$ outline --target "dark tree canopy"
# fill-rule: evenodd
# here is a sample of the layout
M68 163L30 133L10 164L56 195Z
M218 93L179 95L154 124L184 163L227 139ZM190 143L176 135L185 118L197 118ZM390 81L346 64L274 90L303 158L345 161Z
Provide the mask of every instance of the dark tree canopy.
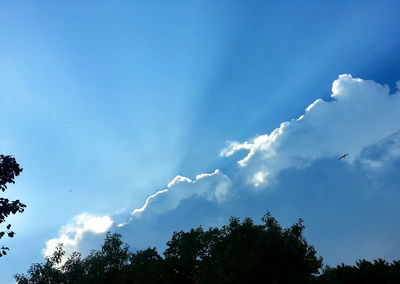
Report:
M205 283L306 283L312 280L322 266L322 259L316 256L316 250L307 243L302 235L304 228L301 220L297 223L286 229L281 228L275 218L268 213L263 218L263 224L255 225L251 219L247 218L242 222L237 218L231 218L229 225L224 226L220 229L212 228L204 232L202 228L193 229L188 232L177 232L173 234L172 240L167 243L168 247L164 253L166 264L169 272L170 282L175 283L192 283L196 282Z
M93 251L86 257L82 258L79 253L73 253L66 261L61 262L65 252L60 244L53 255L46 258L44 264L36 263L29 268L27 275L14 275L18 283L308 283L316 278L317 273L322 266L322 259L316 256L316 250L306 242L302 234L304 227L301 220L290 227L285 229L281 228L276 220L268 213L264 216L262 225L255 225L249 217L242 222L237 218L231 218L230 223L222 228L211 228L205 231L202 227L192 229L188 232L175 232L170 240L162 258L154 248L149 248L141 251L129 252L129 247L120 240L122 235L107 233L104 243L99 251Z
M22 171L23 170L17 162L13 156L5 155L0 155L0 189L4 192L7 188L7 183L11 183L14 184L15 182L14 180L16 176L18 176Z
M328 266L324 268L322 275L318 277L317 283L343 283L347 284L358 283L370 284L377 283L393 283L400 284L400 261L394 261L389 263L382 259L377 259L372 262L365 260L361 260L357 261L355 266L341 264L334 268Z
M4 192L7 188L7 184L11 183L13 184L15 183L14 179L21 173L23 169L22 169L13 156L5 155L0 155L0 189ZM18 212L23 212L26 205L22 203L18 200L12 201L6 198L0 198L0 224L4 223L6 218L11 214L15 214ZM16 234L12 231L10 231L11 225L12 224L8 224L5 231L0 231L0 239L4 237L7 233L7 236L12 238ZM7 254L8 247L0 246L0 257Z
M161 263L161 258L155 249L149 249L133 253L129 252L129 246L121 241L121 235L116 233L112 234L108 232L100 250L91 252L87 257L83 258L80 253L74 252L67 260L63 262L63 258L65 254L61 244L57 246L55 251L52 256L45 258L45 263L38 263L32 264L28 271L27 275L22 274L18 274L14 276L17 282L22 284L35 283L138 283L159 283L161 271L159 268Z
M231 218L229 224L219 228L211 228L206 231L201 227L185 232L174 232L162 258L154 247L130 253L129 246L121 241L121 235L108 233L100 250L94 250L86 257L82 258L81 253L75 252L65 260L65 252L60 244L51 257L45 257L45 262L32 264L26 275L18 274L14 276L18 283L25 284L54 283L97 283L238 283L272 283L276 284L287 283L367 283L400 283L400 260L389 263L381 259L371 262L364 260L356 261L356 267L342 264L334 268L327 266L322 270L322 258L317 257L314 247L308 244L303 236L304 225L301 220L284 230L268 212L262 219L263 223L257 226L249 217L242 222L237 218Z

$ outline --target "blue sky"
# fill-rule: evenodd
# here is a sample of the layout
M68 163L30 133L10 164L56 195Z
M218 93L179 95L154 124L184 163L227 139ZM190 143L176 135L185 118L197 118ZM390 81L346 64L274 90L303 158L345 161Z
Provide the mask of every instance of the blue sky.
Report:
M267 209L286 226L301 218L305 220L307 237L327 263L352 262L359 257L397 259L400 251L398 234L400 169L399 148L400 108L396 83L400 78L400 5L395 1L308 1L304 4L297 1L211 1L185 2L96 1L60 3L47 1L12 1L0 3L0 77L1 119L0 153L14 155L25 170L4 196L21 199L28 206L25 213L8 218L16 232L14 239L5 241L12 249L8 257L0 259L1 282L12 283L12 274L25 271L32 262L41 260L43 249L50 249L49 240L59 240L68 235L69 249L89 250L101 242L103 230L119 230L132 247L163 246L173 231L200 225L207 227L224 224L230 216L248 216L258 219ZM142 207L149 196L165 188L169 190L150 199L145 211L131 215L132 210ZM338 162L337 155L350 151L349 159ZM242 148L229 156L220 154L235 149ZM274 129L282 133L272 142ZM304 111L319 98L323 100ZM248 163L237 164L248 156ZM288 120L288 127L280 127Z

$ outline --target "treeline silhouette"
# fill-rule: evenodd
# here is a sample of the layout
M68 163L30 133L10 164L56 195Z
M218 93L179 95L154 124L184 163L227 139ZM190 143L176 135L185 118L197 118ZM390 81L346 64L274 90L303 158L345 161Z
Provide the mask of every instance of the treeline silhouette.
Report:
M284 230L268 212L262 219L262 224L258 225L248 218L241 222L239 218L231 218L229 224L218 228L211 228L206 231L201 227L185 232L174 232L161 258L155 247L130 253L128 245L122 242L120 234L108 232L100 250L91 252L88 256L82 257L80 253L75 252L65 260L65 252L60 243L57 247L53 255L45 258L45 262L32 264L27 273L14 275L17 283L400 283L400 261L388 263L381 259L370 262L365 260L357 261L356 266L340 265L335 268L327 266L323 269L322 257L318 257L315 248L307 243L303 235L304 226L302 219Z

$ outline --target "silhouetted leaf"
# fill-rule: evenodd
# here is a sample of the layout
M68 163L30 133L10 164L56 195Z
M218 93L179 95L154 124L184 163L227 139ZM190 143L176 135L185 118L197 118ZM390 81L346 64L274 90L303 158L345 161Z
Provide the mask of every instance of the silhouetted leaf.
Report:
M15 177L19 175L23 170L20 166L16 161L14 157L9 155L0 155L0 189L4 192L7 188L7 184L12 183L10 184L15 184ZM19 212L23 212L26 205L21 203L19 200L11 201L6 198L0 198L0 224L4 222L7 217L11 214L15 214ZM16 234L13 232L9 232L8 235L11 238ZM12 224L8 224L6 227L7 230L10 230ZM0 240L5 234L5 232L0 232ZM2 255L7 255L4 249ZM8 248L5 249L9 250Z

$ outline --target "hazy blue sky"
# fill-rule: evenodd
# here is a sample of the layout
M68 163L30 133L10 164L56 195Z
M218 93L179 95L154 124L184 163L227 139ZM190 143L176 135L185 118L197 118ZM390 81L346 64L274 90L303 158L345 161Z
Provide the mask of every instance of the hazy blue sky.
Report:
M307 240L314 245L326 264L351 263L358 258L400 258L400 215L400 93L400 31L400 4L396 1L231 1L69 1L4 1L0 3L0 77L1 121L0 154L13 154L25 170L4 195L27 204L26 212L9 218L16 233L14 238L3 242L12 249L7 257L0 259L0 283L12 283L14 273L25 272L31 263L39 260L59 241L65 242L67 250L87 251L100 243L106 230L118 230L132 247L163 246L173 231L200 225L207 227L224 224L230 216L248 216L258 219L268 210L284 225L289 225L301 217L305 220ZM346 160L337 160L344 153L351 153Z

